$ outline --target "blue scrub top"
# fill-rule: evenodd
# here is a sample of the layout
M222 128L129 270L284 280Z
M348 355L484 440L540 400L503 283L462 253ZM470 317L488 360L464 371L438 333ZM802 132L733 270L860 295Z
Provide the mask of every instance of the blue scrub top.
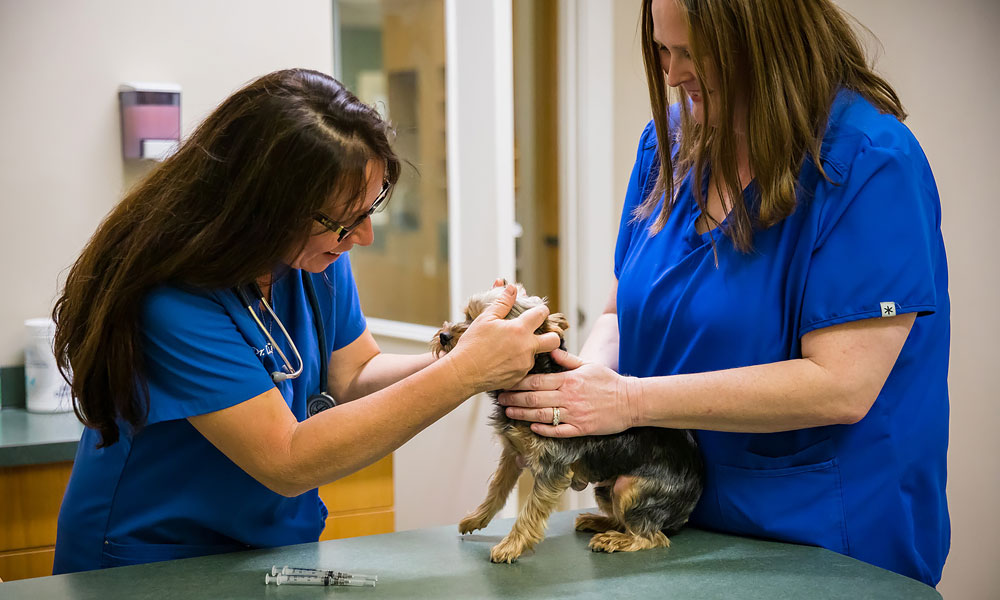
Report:
M648 229L659 209L648 220L633 221L632 211L652 189L656 178L656 134L651 122L642 135L624 207L615 256L621 373L641 377L706 372L801 358L801 337L812 330L857 320L917 312L918 317L885 384L866 417L855 425L837 425L767 434L696 431L706 463L706 487L690 522L697 526L744 535L822 546L936 586L950 545L950 526L945 494L948 417L949 300L939 198L929 165L915 137L894 116L882 114L854 91L840 91L833 104L820 158L830 181L825 180L808 158L800 172L797 210L772 228L755 232L753 251L744 255L719 231L697 234L694 223L700 214L692 192L690 175L680 184L677 204L662 232L650 237ZM744 193L751 213L760 200L753 182ZM716 267L710 236L714 236L719 261Z
M144 350L150 397L149 414L145 427L134 434L127 425L120 426L120 441L98 450L99 433L89 428L84 431L59 516L54 569L55 574L235 551L317 541L328 513L315 489L290 499L273 492L247 474L211 444L186 419L230 407L277 387L299 422L307 418L306 399L320 390L319 360L329 360L331 353L357 339L366 328L347 254L319 275L291 269L272 286L272 305L302 355L304 370L300 377L274 385L269 374L284 364L232 290L203 290L166 286L151 291L143 305ZM313 316L303 285L303 276L313 278L326 333L327 346L320 355ZM267 316L263 321L273 326L273 336L295 367L295 359L284 336Z

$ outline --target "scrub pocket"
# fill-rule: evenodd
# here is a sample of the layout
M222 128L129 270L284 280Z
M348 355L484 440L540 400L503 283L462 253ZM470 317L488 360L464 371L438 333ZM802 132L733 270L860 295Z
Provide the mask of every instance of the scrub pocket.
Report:
M823 547L847 555L849 547L839 465L828 440L789 456L767 457L748 453L746 463L753 466L716 465L712 467L716 479L720 516L727 530L739 534ZM818 456L831 457L814 462Z
M228 545L193 545L171 544L123 544L106 541L103 546L101 561L101 568L135 565L177 559L211 555L246 550L250 548L244 546Z

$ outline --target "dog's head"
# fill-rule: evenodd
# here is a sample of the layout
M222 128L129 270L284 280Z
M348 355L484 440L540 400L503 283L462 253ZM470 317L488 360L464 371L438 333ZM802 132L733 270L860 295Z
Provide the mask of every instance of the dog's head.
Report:
M452 350L474 319L503 294L504 287L495 287L485 292L471 296L465 309L465 320L460 322L446 322L431 341L431 349L435 356L439 356ZM517 296L514 304L506 318L510 319L515 318L530 309L546 303L546 299L536 296L529 296L520 284L516 284ZM562 313L551 313L536 330L536 334L555 332L564 340L565 332L569 327L568 321ZM546 352L537 356L535 368L530 372L552 372L560 369ZM566 348L562 342L559 347Z

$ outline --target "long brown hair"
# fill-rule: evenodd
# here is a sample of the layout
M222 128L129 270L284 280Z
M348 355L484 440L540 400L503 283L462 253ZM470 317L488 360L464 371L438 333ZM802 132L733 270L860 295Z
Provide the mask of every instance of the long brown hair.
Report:
M60 370L71 384L77 418L101 434L100 448L114 443L119 439L118 418L137 430L145 423L149 399L141 339L140 308L145 295L158 284L178 284L218 290L249 283L274 272L285 259L303 248L313 227L312 216L336 199L341 216L356 211L366 185L365 167L369 160L383 161L390 184L398 180L400 164L390 145L391 130L374 109L362 103L334 79L319 72L295 69L275 72L259 78L233 94L200 124L178 151L149 174L106 217L71 268L52 314L56 322L55 351Z
M753 249L753 229L771 227L795 211L797 178L805 157L809 157L825 177L820 160L820 150L832 100L840 88L855 90L883 112L905 120L905 112L894 89L869 66L858 37L842 11L829 0L677 0L687 19L690 49L698 78L704 82L706 69L718 75L714 94L702 94L704 115L719 115L717 126L702 126L691 117L686 96L682 97L679 133L671 131L668 122L668 100L664 76L653 35L652 0L642 0L640 22L643 58L658 146L659 171L654 189L635 210L632 217L642 220L651 216L665 191L667 196L650 232L661 231L675 205L678 184L691 172L694 182L701 182L709 166L733 202L724 232L743 253ZM750 166L760 193L760 209L752 215L743 201L737 162L737 128L745 127L746 143L750 150ZM701 213L709 215L701 185L692 185ZM746 104L746 123L737 123L737 101ZM671 157L677 145L676 165Z

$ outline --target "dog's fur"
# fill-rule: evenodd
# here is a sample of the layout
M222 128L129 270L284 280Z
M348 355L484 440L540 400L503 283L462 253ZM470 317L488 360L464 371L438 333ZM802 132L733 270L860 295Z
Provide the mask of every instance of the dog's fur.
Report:
M576 530L598 532L590 540L589 547L596 552L630 551L670 546L666 533L674 532L686 523L702 492L703 465L692 435L689 431L649 427L634 428L613 435L553 438L536 435L529 429L530 422L511 420L496 401L497 392L490 392L495 401L491 423L504 444L499 465L490 482L486 499L474 512L461 521L458 528L463 534L484 528L504 505L522 470L518 460L519 455L535 477L534 486L511 531L491 552L491 561L510 563L542 540L549 516L563 492L570 487L580 491L593 482L598 505L604 514L583 513L576 518ZM501 295L503 288L498 287L470 299L465 312L466 321L458 323L446 323L431 342L432 350L438 355L450 351L473 320ZM546 301L541 298L527 295L519 284L516 303L507 318L513 318ZM535 333L557 332L562 338L568 325L564 315L556 313L549 316ZM565 371L548 353L538 355L532 373L552 373Z

